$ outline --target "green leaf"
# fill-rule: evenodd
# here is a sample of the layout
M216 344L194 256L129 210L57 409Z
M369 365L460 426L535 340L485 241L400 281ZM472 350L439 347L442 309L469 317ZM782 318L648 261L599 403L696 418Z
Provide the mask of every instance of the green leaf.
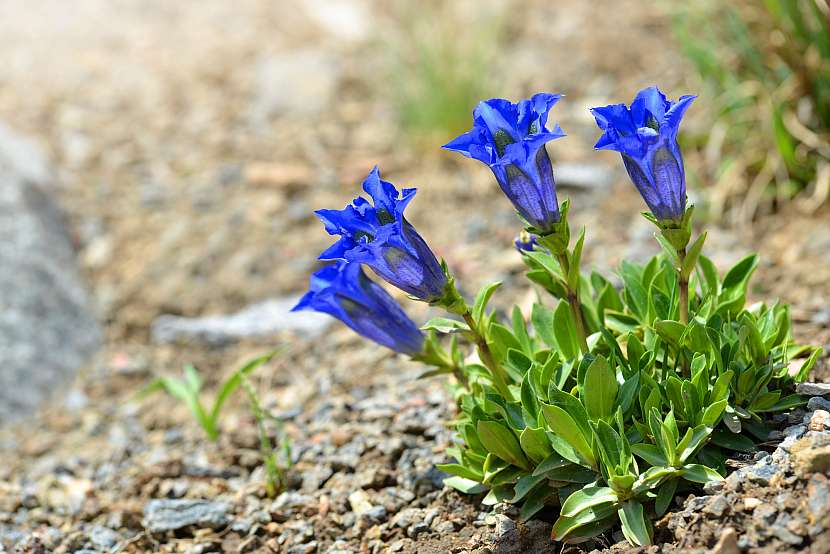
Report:
M514 489L515 493L513 497L510 501L512 503L516 503L520 501L538 485L546 480L544 476L523 475L525 476L520 477L516 484Z
M545 306L538 304L534 304L532 310L531 319L533 327L537 336L551 349L558 349L558 344L554 332L554 312Z
M670 320L659 320L654 323L654 327L658 334L665 340L676 347L680 345L681 338L686 328L686 326L678 322Z
M480 420L477 425L477 433L480 440L487 450L504 461L524 469L529 469L530 464L525 456L515 435L512 431L502 424L495 421L488 421Z
M769 392L759 395L751 404L748 409L752 412L761 412L768 410L776 404L780 398L781 394L781 391L772 391L774 392Z
M698 259L701 253L707 234L705 231L696 239L692 246L687 249L687 253L681 268L681 275L688 277L690 276L697 264Z
M546 459L553 452L545 431L541 428L535 429L528 427L523 430L520 434L520 445L529 458L536 463L539 463Z
M526 521L533 517L533 516L544 507L549 497L553 494L553 490L545 485L543 484L538 486L528 495L520 510L519 516L522 521Z
M572 314L567 300L560 300L560 301L554 313L554 332L559 349L565 359L571 359L576 357L581 353Z
M594 420L611 417L619 388L614 370L610 366L603 356L598 356L586 370L582 393L584 406L590 418Z
M499 503L508 502L514 493L512 484L505 485L492 487L487 495L482 499L481 503L486 506L492 506Z
M608 328L620 335L631 332L637 332L640 326L640 320L636 317L627 314L622 312L608 309L605 314L605 323Z
M578 535L581 528L590 526L596 524L600 524L615 513L616 509L616 504L602 505L589 508L571 517L560 516L554 524L551 533L551 539L557 541L562 541L566 539L571 535Z
M444 317L436 317L431 319L420 328L423 330L433 330L439 333L445 333L466 332L470 331L469 326L464 322Z
M588 466L594 467L596 464L592 449L579 427L572 417L562 409L557 406L541 403L542 412L548 424L554 432L565 440Z
M212 408L210 418L216 423L218 423L219 415L224 404L228 398L240 385L245 377L264 364L268 362L284 349L280 348L250 360L231 375L222 386L217 395Z
M436 464L436 468L444 472L478 482L484 479L482 474L469 467L455 463L448 463L446 464Z
M667 510L674 497L678 484L679 480L675 478L666 481L659 487L654 509L657 517L661 517Z
M676 249L660 232L655 232L654 235L655 239L657 240L664 252L666 256L671 262L673 266L677 266L679 262L678 254Z
M741 260L727 272L722 283L722 287L724 291L744 287L758 265L759 261L757 254L750 254Z
M701 405L702 401L698 394L698 389L693 385L691 381L683 380L681 387L681 393L683 400L684 412L689 416L700 413L702 409ZM691 416L689 419L693 419Z
M666 466L669 462L659 447L655 445L642 443L631 445L632 452L653 466Z
M678 469L673 467L666 467L656 466L648 469L639 476L634 484L632 491L634 495L638 495L650 490L660 485L665 479L675 477L682 474L682 469Z
M571 464L561 468L551 470L545 473L545 477L552 482L560 482L584 484L588 483L592 483L596 481L598 476L595 471L578 464Z
M513 331L514 335L522 346L522 352L530 356L534 353L523 316L518 306L514 306L512 314Z
M604 319L606 310L613 310L618 312L622 311L624 307L617 291L610 283L606 283L602 288L597 301L597 315L602 322Z
M485 312L488 303L494 292L501 284L499 281L485 286L480 290L475 299L472 311L473 320L479 322Z
M578 428L586 438L592 437L592 429L589 423L588 414L580 400L571 394L567 393L555 388L549 390L549 395L550 403L559 407L569 414L576 423Z
M748 437L719 429L712 434L712 443L723 448L735 451L749 453L755 452L757 450L753 441Z
M787 410L796 407L805 405L809 401L807 397L796 394L792 394L780 399L776 404L767 409L757 411L764 412L770 412Z
M571 465L571 462L556 453L550 453L535 469L532 475L537 476L544 475L550 471L562 468Z
M529 371L524 375L520 389L520 396L525 422L528 427L536 427L542 424L536 420L539 409L537 394L533 383L535 371ZM538 365L535 369L538 370Z
M486 491L487 487L476 481L457 476L453 476L444 479L444 484L465 494L478 494Z
M594 427L596 442L605 466L609 473L614 473L616 468L621 465L623 454L621 447L621 439L619 435L607 422L600 420Z
M620 387L618 395L618 404L623 414L627 413L633 404L639 390L640 372L638 371L630 376Z
M689 481L701 484L705 484L709 482L714 482L723 480L723 477L714 470L708 467L698 464L688 464L682 467L683 471L682 476Z
M197 394L201 391L202 385L202 381L199 375L197 370L194 366L190 364L184 367L185 382L186 386L190 389L192 393Z
M574 517L580 512L596 506L615 503L618 499L616 493L609 487L602 487L593 485L589 485L575 492L568 497L562 505L560 515L566 517Z
M699 423L713 428L719 421L727 405L727 400L723 399L712 404L706 408Z
M569 266L569 272L567 276L568 286L571 290L577 290L579 285L581 256L585 237L585 229L583 226L575 245Z
M709 401L711 402L715 402L728 399L730 384L734 376L734 371L729 370L719 375L710 394Z
M622 524L623 533L628 541L635 546L642 546L651 544L651 528L645 518L642 504L634 500L628 500L622 504L622 506L618 511L618 515Z
M716 267L712 261L705 256L701 255L698 261L698 265L700 268L703 275L703 281L706 286L706 296L712 296L719 293L719 276Z
M684 437L678 445L677 450L680 463L683 463L697 451L703 444L712 432L712 428L705 425L700 425L696 427L688 429Z

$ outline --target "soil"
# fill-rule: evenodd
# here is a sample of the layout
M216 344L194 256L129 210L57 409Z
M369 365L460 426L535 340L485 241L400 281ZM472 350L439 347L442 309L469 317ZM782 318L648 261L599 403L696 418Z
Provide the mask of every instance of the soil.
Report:
M408 217L452 268L468 298L485 282L503 280L494 306L527 305L537 296L522 277L522 263L511 244L518 222L485 168L438 151L442 136L428 152L399 125L384 81L397 78L387 59L387 44L406 23L386 4L355 1L287 3L261 1L125 4L88 0L69 11L62 3L40 0L24 10L11 3L0 7L0 48L12 62L0 88L0 119L40 142L53 161L60 183L56 190L73 223L79 255L107 333L107 347L66 392L35 416L0 432L0 551L43 552L560 552L628 549L620 536L605 536L584 545L565 546L548 541L553 512L523 524L508 505L492 510L443 486L436 464L445 461L454 409L450 390L441 379L416 380L422 368L366 342L336 323L318 335L287 332L215 347L198 343L158 344L151 339L151 323L162 314L195 316L231 313L259 300L301 294L318 253L331 242L311 211L347 204L374 163L397 185L420 187ZM492 67L504 75L493 94L514 98L543 88L568 94L553 114L570 136L549 146L554 162L612 174L610 185L562 186L560 197L571 196L573 225L588 227L585 266L609 274L624 257L647 257L658 251L638 198L614 155L590 150L597 133L585 107L629 99L638 88L656 82L676 96L689 90L684 62L673 48L666 18L634 1L532 1L506 13L509 40ZM827 551L826 538L811 527L822 471L806 471L788 456L773 481L736 483L678 504L656 527L663 551L734 551L720 540L732 528L742 551ZM791 303L796 339L822 345L830 343L830 210L806 215L793 206L750 227L726 228L707 220L707 253L723 268L754 248L763 255L751 297ZM160 394L139 401L136 394L157 375L178 374L186 363L199 367L209 392L243 362L280 344L287 348L251 377L264 406L282 419L294 453L288 491L273 499L266 497L256 424L241 394L233 398L222 415L220 440L208 442L184 406ZM154 532L153 499L194 517L171 531ZM705 98L687 116L690 131L706 129ZM792 534L768 535L756 529L768 517ZM830 382L830 364L823 358L812 380ZM460 2L457 17L470 17L481 4ZM412 317L423 322L430 310L407 302ZM759 520L753 500L775 507ZM720 494L729 510L706 512ZM806 414L797 413L786 423L797 425Z

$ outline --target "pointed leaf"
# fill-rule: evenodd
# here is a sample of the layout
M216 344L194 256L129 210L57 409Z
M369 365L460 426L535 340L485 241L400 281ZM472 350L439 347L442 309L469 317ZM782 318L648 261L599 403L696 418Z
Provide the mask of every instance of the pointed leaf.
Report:
M590 365L586 371L583 389L584 404L589 417L593 420L611 417L619 388L615 373L604 357L598 356Z
M568 497L561 507L560 514L565 517L572 517L589 508L605 504L611 504L618 500L616 493L609 487L602 487L590 485L580 490L575 492Z
M529 469L530 464L524 454L514 433L504 425L495 421L486 421L482 420L477 423L477 433L480 440L487 450L501 459L507 462L524 469Z
M646 521L642 504L634 500L629 500L622 504L622 506L618 511L618 515L622 524L623 533L628 541L635 546L642 546L651 544L651 529L649 523Z

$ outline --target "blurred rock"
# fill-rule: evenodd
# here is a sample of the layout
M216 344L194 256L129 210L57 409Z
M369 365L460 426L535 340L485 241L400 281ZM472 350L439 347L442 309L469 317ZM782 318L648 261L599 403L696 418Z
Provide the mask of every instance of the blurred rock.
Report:
M796 393L811 396L830 396L830 384L826 383L812 383L806 382L796 384Z
M557 162L554 168L554 174L556 181L558 187L568 187L580 189L606 189L613 183L614 173L608 166L598 164L563 162Z
M101 332L91 310L90 298L77 271L75 253L63 215L51 197L49 189L51 172L43 156L31 142L16 136L0 123L0 307L0 350L4 366L0 376L0 423L28 413L75 374L100 346Z
M327 35L349 42L358 42L366 39L370 34L370 10L365 2L358 0L306 0L303 4L306 14L324 29Z
M322 314L307 311L297 312L290 311L297 301L296 297L271 299L252 305L235 314L194 318L165 315L159 317L152 324L152 339L158 343L194 342L215 346L225 345L241 339L264 337L280 332L291 331L301 333L308 337L320 335L331 324L332 318Z
M339 69L327 53L315 50L293 50L278 56L268 57L260 60L256 67L256 90L251 113L252 122L263 125L273 116L280 114L290 114L294 116L306 116L318 114L329 106L334 96L339 78Z
M144 526L150 533L161 533L190 527L203 528L219 528L228 524L230 505L222 502L212 502L205 500L177 499L153 499L144 506Z
M738 554L741 552L737 542L737 534L734 528L730 527L724 528L724 530L719 540L711 552L714 554Z

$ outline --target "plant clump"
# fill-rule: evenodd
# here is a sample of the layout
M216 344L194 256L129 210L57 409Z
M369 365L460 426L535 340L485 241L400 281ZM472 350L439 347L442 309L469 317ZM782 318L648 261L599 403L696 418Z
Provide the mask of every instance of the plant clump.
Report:
M526 225L516 242L530 281L548 293L553 303L537 302L527 318L517 306L504 322L487 306L499 283L484 286L471 304L460 294L447 264L439 260L403 213L416 190L399 191L374 168L362 186L371 199L358 198L343 210L318 210L328 232L340 239L320 256L334 262L313 275L311 289L296 308L328 312L365 337L433 367L423 375L453 374L460 413L455 424L459 441L447 452L455 461L438 467L451 475L444 483L466 493L485 493L483 504L516 503L525 519L547 506L559 509L551 538L560 541L577 541L619 526L631 545L652 543L652 520L664 514L677 493L723 478L727 458L768 439L765 414L797 407L806 401L793 388L806 378L822 350L793 342L788 307L777 303L747 305L747 288L759 258L750 254L722 275L704 252L706 233L693 237L693 206L687 205L685 170L677 136L681 120L695 98L689 95L672 102L655 86L642 90L630 105L618 104L591 109L603 133L595 148L619 151L626 170L650 210L642 215L654 223L662 252L643 265L624 261L619 270L620 288L600 273L580 270L586 230L573 241L568 223L569 201L559 203L547 142L565 136L558 125L548 129L548 115L560 95L541 93L517 103L497 98L481 102L474 112L474 127L444 147L486 164ZM395 300L362 271L362 265L415 299L445 309L448 316L432 319L418 330ZM477 357L468 356L468 346L476 349Z

